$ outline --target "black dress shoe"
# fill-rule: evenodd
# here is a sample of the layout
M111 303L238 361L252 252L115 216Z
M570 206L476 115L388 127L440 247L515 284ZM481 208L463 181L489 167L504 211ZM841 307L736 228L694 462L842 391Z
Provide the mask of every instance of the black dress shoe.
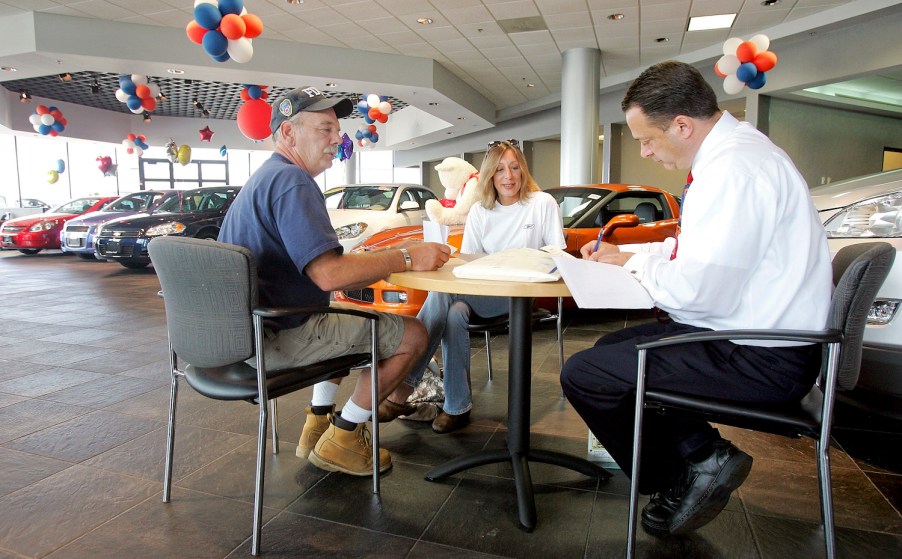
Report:
M661 536L669 534L669 524L672 516L681 503L679 496L679 488L674 488L662 492L656 493L652 496L649 502L643 509L641 515L642 525L646 532L656 536Z
M469 423L470 410L458 415L450 415L443 411L442 410L432 423L432 429L435 433L442 434L449 433L464 427Z
M685 481L686 488L681 497L679 505L672 515L669 525L670 534L682 534L698 529L713 520L723 509L729 500L730 494L742 484L750 472L753 461L752 457L737 448L728 441L721 439L713 442L714 450L705 460L688 463Z

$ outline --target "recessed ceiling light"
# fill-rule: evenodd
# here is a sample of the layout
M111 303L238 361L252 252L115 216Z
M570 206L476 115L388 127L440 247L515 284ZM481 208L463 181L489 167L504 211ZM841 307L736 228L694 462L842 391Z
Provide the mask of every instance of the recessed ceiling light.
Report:
M176 75L181 75L185 73L185 71L177 68L170 68L166 70L168 73Z
M436 106L439 104L436 102L429 102L428 105L431 106Z
M418 18L416 22L422 25L428 25L434 23L434 20L431 18L426 17L422 18Z
M761 2L762 7L763 6L768 7L774 6L781 3L783 1L781 0L765 0Z
M465 117L457 117L457 120L465 120Z
M143 115L143 122L148 123L152 122L152 118L150 113L146 111L144 111L142 117Z
M655 41L658 43L664 43L669 42L669 38L665 37L660 37L655 39Z
M58 75L60 81L63 81L67 82L72 80L72 76L69 72L65 72Z
M692 17L689 22L688 31L695 31L730 28L737 14L733 13L731 14Z
M17 68L8 66L3 66L0 70L8 72L16 72L17 70Z
M607 15L607 19L614 21L619 21L624 19L625 15L621 13L615 13L608 16Z
M338 84L336 83L330 82L325 84L326 87L337 87Z
M535 84L531 83L527 83L526 86L528 88L536 87L535 86Z
M293 5L303 4L304 0L286 0L288 4Z
M30 92L22 90L19 95L19 101L22 103L28 103L32 102L32 96L28 93Z

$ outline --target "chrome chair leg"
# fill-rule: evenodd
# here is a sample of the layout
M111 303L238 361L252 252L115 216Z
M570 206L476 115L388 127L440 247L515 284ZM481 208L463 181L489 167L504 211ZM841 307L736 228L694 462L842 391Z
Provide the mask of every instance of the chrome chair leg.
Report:
M262 508L264 485L266 436L268 415L268 406L264 403L258 406L259 410L257 450L253 528L251 553L254 557L259 555L262 536Z
M491 353L490 336L490 332L486 329L485 335L487 358L488 379L489 381L493 380L493 375Z
M559 373L562 373L564 362L563 337L562 321L563 297L558 297L558 308L556 324L557 333L559 364ZM563 390L561 387L561 391L560 395L562 399L565 397Z
M165 457L163 499L163 503L169 503L171 499L171 488L173 464L174 447L175 425L176 412L178 388L178 375L176 371L176 358L174 352L170 349L170 371L171 377L170 396Z
M279 452L278 421L278 408L277 399L270 400L270 407L272 438L272 454L278 454Z

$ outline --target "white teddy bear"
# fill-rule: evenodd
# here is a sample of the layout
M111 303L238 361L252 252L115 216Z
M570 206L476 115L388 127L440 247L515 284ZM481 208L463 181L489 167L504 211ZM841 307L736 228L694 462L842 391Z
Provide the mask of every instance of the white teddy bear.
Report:
M435 168L438 173L441 184L445 187L444 198L440 200L427 200L425 209L431 221L446 225L461 225L465 224L468 211L474 202L476 195L476 186L478 179L478 173L475 167L463 159L456 157L447 157Z

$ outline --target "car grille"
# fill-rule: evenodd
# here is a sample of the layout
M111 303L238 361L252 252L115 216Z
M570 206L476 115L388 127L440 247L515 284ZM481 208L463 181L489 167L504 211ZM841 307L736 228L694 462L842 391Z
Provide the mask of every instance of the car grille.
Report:
M124 231L111 231L105 229L103 232L104 236L115 238L136 238L142 236L143 231L138 230Z
M66 232L75 233L86 232L90 229L89 228L88 226L80 225L76 225L74 226L70 226L66 227Z
M114 243L115 248L111 251L109 244L110 239L102 239L97 242L96 245L97 252L102 256L107 256L119 258L128 258L132 257L134 250L134 245L130 244L124 245L119 245L118 243Z
M343 291L344 296L350 300L368 303L374 303L374 292L372 288L364 288L359 290L347 290Z
M26 228L23 226L4 226L0 230L4 234L13 234L18 233L24 230Z

